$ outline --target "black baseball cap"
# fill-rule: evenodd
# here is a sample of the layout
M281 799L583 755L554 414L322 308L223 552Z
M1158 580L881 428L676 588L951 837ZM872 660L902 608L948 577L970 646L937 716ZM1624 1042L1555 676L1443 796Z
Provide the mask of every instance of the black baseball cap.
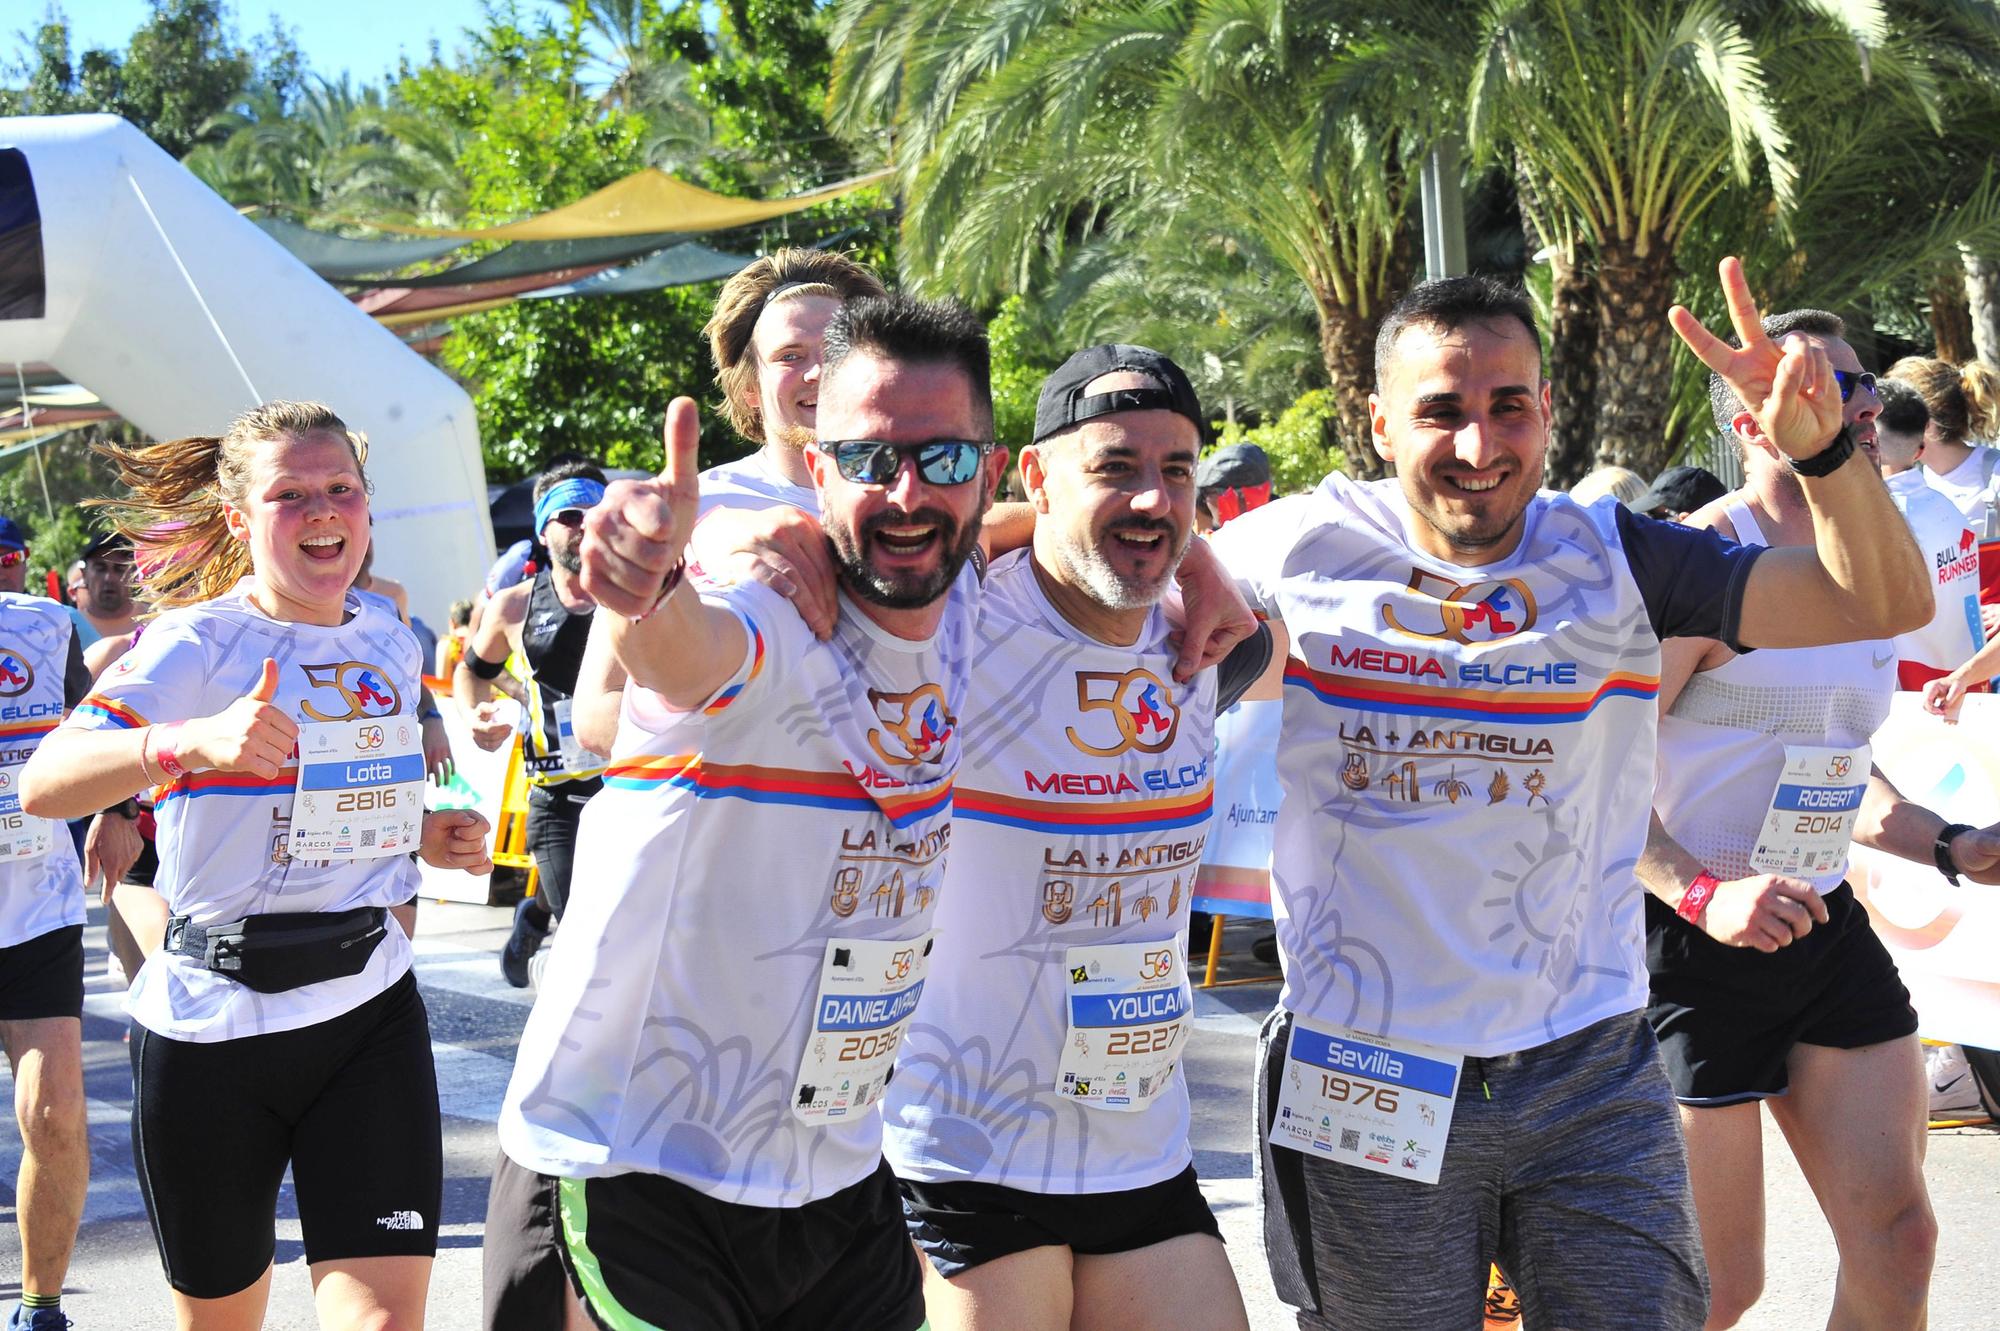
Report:
M1257 444L1239 443L1217 449L1201 458L1197 467L1196 480L1198 490L1204 493L1224 489L1251 488L1272 483L1272 474L1267 454Z
M1077 351L1045 380L1038 399L1033 438L1035 443L1089 420L1123 411L1169 410L1194 423L1200 437L1206 438L1206 426L1195 391L1185 372L1170 358L1147 347L1126 344L1104 344ZM1151 377L1160 387L1123 389L1086 395L1087 386L1098 378L1120 371L1131 371Z
M81 558L87 561L107 553L119 551L131 552L132 547L130 541L123 535L115 531L107 531L94 536L82 551Z
M1664 471L1655 479L1647 493L1630 506L1635 512L1648 513L1664 508L1678 514L1694 512L1727 492L1727 486L1707 469L1693 465L1677 465Z

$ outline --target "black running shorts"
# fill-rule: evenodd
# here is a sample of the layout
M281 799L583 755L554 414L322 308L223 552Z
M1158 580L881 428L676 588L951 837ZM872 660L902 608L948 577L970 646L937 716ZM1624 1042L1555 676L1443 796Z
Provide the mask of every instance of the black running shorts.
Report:
M1207 1234L1220 1239L1220 1229L1200 1189L1193 1165L1159 1184L1129 1190L1074 1194L1043 1194L983 1182L899 1182L909 1235L943 1277L950 1278L979 1265L1018 1252L1045 1246L1061 1246L1086 1256L1134 1251L1187 1234Z
M795 1208L765 1208L723 1202L662 1176L638 1173L558 1182L565 1263L594 1323L608 1331L691 1331L829 1331L844 1327L877 1331L915 1331L925 1323L920 1263L905 1234L895 1180L884 1162L873 1175L839 1192Z
M83 926L75 925L56 928L12 947L0 948L0 1021L19 1021L82 1016L84 984Z
M1782 1094L1788 1087L1786 1064L1793 1046L1802 1043L1842 1049L1863 1047L1914 1034L1917 1018L1895 966L1849 887L1844 884L1823 897L1830 919L1773 954L1719 943L1648 893L1645 902L1651 991L1648 1012L1676 1098L1689 1106L1719 1106Z
M276 1201L287 1164L292 1168L307 1262L386 1256L435 1256L442 1186L441 1120L426 1012L413 975L407 974L383 993L345 1014L306 1028L210 1043L177 1042L135 1025L130 1046L134 1069L133 1140L141 1188L169 1282L175 1290L199 1299L238 1293L258 1279L273 1259Z

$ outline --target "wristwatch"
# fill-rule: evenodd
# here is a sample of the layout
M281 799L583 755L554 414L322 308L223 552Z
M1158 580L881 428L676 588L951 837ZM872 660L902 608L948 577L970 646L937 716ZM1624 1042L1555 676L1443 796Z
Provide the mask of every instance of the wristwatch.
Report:
M1942 828L1932 846L1934 860L1941 874L1954 886L1959 885L1959 871L1950 851L1950 843L1960 833L1975 830L1971 825L1960 823L1951 823Z
M1842 466L1854 452L1856 445L1850 428L1844 424L1829 444L1818 453L1807 459L1788 458L1789 467L1797 475L1810 478L1823 478Z

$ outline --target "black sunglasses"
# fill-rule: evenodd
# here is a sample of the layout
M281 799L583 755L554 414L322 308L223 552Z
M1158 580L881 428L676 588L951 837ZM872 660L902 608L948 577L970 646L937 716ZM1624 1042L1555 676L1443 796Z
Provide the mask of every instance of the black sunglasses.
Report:
M585 513L583 509L577 508L566 508L558 511L552 516L551 520L570 529L579 530L583 527L585 520Z
M823 441L818 447L832 458L841 476L850 481L873 486L890 486L900 474L905 456L913 460L920 479L933 486L953 486L968 482L978 474L981 458L994 447L990 442L944 439L915 444L896 444L871 440Z
M1876 391L1877 377L1872 373L1834 370L1833 373L1840 390L1840 396L1843 403L1850 400L1857 388L1864 388L1871 392Z

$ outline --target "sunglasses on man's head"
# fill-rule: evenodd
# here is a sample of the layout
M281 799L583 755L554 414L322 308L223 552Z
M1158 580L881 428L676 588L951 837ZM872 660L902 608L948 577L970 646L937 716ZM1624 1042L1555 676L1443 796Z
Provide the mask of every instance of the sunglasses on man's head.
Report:
M13 568L24 562L28 556L26 550L8 550L0 553L0 568Z
M1840 390L1840 396L1843 403L1850 400L1857 388L1864 388L1871 392L1876 391L1877 377L1872 373L1834 370L1833 373Z
M892 485L900 472L905 456L913 460L919 479L933 486L953 486L968 482L978 474L981 458L993 448L992 442L942 439L915 444L896 444L871 440L821 441L820 450L831 457L843 479L866 485L883 486Z

